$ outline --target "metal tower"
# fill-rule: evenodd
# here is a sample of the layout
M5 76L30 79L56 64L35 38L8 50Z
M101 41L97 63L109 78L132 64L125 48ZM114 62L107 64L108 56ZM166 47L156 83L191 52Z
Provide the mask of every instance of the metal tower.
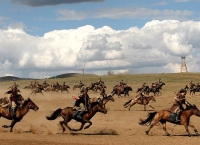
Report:
M188 71L187 72L187 67L185 61L186 56L185 58L185 56L181 56L182 63L181 64L181 68L180 72L183 73L187 73Z

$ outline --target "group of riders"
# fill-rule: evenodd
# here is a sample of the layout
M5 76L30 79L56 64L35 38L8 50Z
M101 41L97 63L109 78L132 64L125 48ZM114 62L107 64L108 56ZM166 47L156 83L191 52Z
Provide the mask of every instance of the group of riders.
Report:
M179 122L180 120L180 116L182 111L186 108L190 107L191 105L187 100L186 102L186 97L187 91L184 87L184 89L182 89L177 93L175 93L175 99L173 103L173 104L169 110L171 112L176 114L175 121L175 122ZM140 93L135 96L135 101L141 100L143 102L146 96L145 97L145 93L143 90L139 92ZM156 83L152 83L152 87L155 87L160 84L163 83L160 78L159 81ZM145 88L146 84L145 82L142 86L142 88ZM193 85L192 82L192 80L189 84L189 85Z
M83 86L80 90L80 94L78 94L78 97L74 97L75 101L73 108L74 110L75 119L81 121L84 114L89 110L91 102L91 99L88 94L88 87L85 87L83 84ZM187 107L190 106L190 103L186 101L186 97L187 91L186 89L182 89L177 93L175 95L175 100L172 106L169 110L177 114L176 117L176 122L180 121L180 115L182 110L184 110L183 104L184 105ZM15 82L11 89L4 94L7 94L8 95L9 103L9 105L12 111L12 116L14 117L16 114L17 106L18 108L21 104L18 101L18 97L20 96L21 98L20 91L18 88L20 86L15 83L17 82ZM96 100L100 103L102 103L103 98L107 96L105 88L102 88L100 92L100 96ZM146 97L144 91L139 92L135 97L135 101L139 100L143 101L145 98ZM126 87L127 83L124 83L124 81L122 79L119 84L115 86L122 90ZM159 79L158 83L152 83L152 87L156 87L157 84L162 83L162 81L163 80ZM98 82L100 86L103 82L100 77L98 81ZM146 86L146 83L145 83L141 86L144 87ZM80 80L79 84L83 83ZM190 85L192 85L192 81L191 80ZM5 103L0 105L4 105L5 107Z

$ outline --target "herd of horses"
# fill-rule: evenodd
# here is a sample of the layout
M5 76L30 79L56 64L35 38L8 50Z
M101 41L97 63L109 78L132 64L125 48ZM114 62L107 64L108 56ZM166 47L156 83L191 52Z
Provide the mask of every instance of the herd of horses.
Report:
M62 117L63 119L60 123L62 130L63 134L65 131L65 127L71 131L71 132L89 128L92 124L91 119L97 112L100 112L106 114L107 112L106 105L108 101L113 101L111 102L115 102L114 95L117 95L120 99L120 95L124 94L124 96L129 96L129 91L133 90L130 86L126 86L123 90L119 89L115 86L112 91L110 95L104 96L102 102L96 101L91 101L91 104L89 110L83 116L83 120L79 121L81 124L80 128L76 129L71 128L68 124L71 120L75 120L73 107L59 108L54 111L50 116L46 116L47 121L48 120L54 120L59 117ZM164 109L159 111L150 112L148 113L148 117L145 119L140 119L139 124L142 125L150 125L149 130L145 131L147 136L148 135L150 130L159 122L163 125L163 130L166 132L167 136L171 135L167 132L166 127L166 122L168 122L184 126L188 134L188 136L191 136L188 127L192 127L193 128L195 133L198 134L198 132L196 128L190 122L190 117L193 115L200 117L200 111L197 107L196 105L190 105L189 107L184 110L181 114L180 120L181 121L177 122L172 118L172 113L168 109ZM36 111L40 108L29 98L25 100L24 101L22 96L20 101L23 101L23 102L16 112L16 114L13 118L11 108L7 107L0 106L0 117L3 117L9 120L12 120L10 125L3 125L2 127L6 128L10 128L10 132L12 132L14 127L16 123L21 121L23 117L27 114L30 109ZM142 100L138 99L140 100L131 99L127 102L125 102L123 106L126 108L129 107L128 111L133 105L137 104L144 105L144 109L146 112L146 105L150 106L152 109L156 109L150 105L149 102L152 101L156 101L155 96L158 95L162 94L160 91L165 83L161 84L156 88L152 89L148 86L140 88L137 89L137 92L143 91L145 94L149 95L150 91L151 92L155 95L147 96ZM3 97L1 100L0 98L0 104L4 101L5 101ZM74 89L79 88L79 87L75 86ZM87 127L85 124L88 123ZM93 88L91 83L91 88Z

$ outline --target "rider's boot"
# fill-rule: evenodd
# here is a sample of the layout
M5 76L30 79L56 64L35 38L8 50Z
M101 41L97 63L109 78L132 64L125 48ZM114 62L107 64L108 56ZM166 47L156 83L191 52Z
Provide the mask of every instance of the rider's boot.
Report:
M77 118L77 120L81 122L82 120L83 122L83 115L84 111L80 111L80 113L78 113Z
M102 103L102 101L100 97L99 99L98 97L97 102Z
M15 108L12 108L12 117L13 119L16 115L16 113L17 107L13 107Z
M181 113L177 114L175 120L176 118L175 122L180 122L180 114Z

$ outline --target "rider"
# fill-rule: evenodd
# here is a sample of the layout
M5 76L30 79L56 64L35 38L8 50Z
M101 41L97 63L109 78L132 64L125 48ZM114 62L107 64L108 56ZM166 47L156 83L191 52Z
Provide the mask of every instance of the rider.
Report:
M79 83L80 88L83 84L81 80L80 79Z
M159 78L158 84L162 84L162 80L160 79Z
M83 87L81 90L81 94L79 94L78 98L75 103L73 108L76 112L77 111L76 117L77 115L77 120L81 120L81 121L83 120L83 116L88 110L89 99L90 99L88 94L86 93L88 93L88 89Z
M121 80L119 84L119 88L122 92L123 91L126 85L127 84L123 82L125 81Z
M21 92L16 88L18 87L13 87L11 91L12 92L10 92L9 91L5 93L10 93L10 95L10 99L9 97L10 101L12 110L12 116L14 119L15 113L16 115L17 108L19 105L18 101L17 103L18 96L18 92Z
M145 97L146 97L144 93L144 91L141 91L140 93L136 95L135 100L136 101L140 99L141 99L142 104L143 102Z
M190 106L191 106L189 102L187 102L185 96L187 92L185 89L181 89L175 96L175 100L173 104L171 109L173 110L173 107L175 109L174 112L175 113L177 114L176 118L176 122L179 122L180 121L180 117L181 111L185 110L184 109L183 105L182 107L183 104L187 106L185 107Z
M194 84L195 85L192 80L191 82L190 80L189 87L192 88L193 88Z
M143 90L146 86L146 83L143 83L142 88Z
M104 87L102 87L100 91L100 95L98 99L98 102L102 102L103 98L107 96L108 95L104 92L106 91Z

